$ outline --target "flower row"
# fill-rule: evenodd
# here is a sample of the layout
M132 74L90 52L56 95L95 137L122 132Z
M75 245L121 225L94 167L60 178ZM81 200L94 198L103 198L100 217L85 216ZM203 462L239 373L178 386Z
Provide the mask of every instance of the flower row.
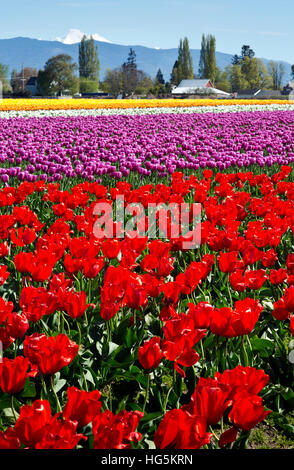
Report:
M164 414L154 435L155 446L159 449L197 449L209 443L213 439L221 448L235 442L239 432L249 431L269 414L271 410L265 410L259 393L268 382L269 376L262 371L249 367L239 366L232 370L227 370L222 374L216 372L213 378L200 378L189 402L180 408L168 411ZM114 415L110 410L102 411L101 394L99 390L88 392L70 386L67 390L67 400L63 409L53 415L49 400L36 400L30 405L23 405L14 426L0 432L0 449L18 449L22 448L41 449L73 449L78 445L84 448L90 440L91 449L123 449L134 448L142 438L142 433L137 430L144 415L140 410L130 411L123 410ZM28 364L26 359L19 356L12 360L5 359L0 366L0 385L5 375L5 380L13 382L15 388L7 390L4 382L5 393L13 394L20 389L19 382L23 383ZM209 431L220 422L222 422L222 429L219 436ZM223 418L226 413L231 426L223 431Z
M172 108L176 107L215 106L248 105L268 105L272 104L285 105L285 100L253 100L231 99L188 99L184 100L178 99L141 99L137 100L131 99L120 100L112 99L3 99L0 104L0 111L18 110L65 109L116 109L139 108L154 108L161 107Z
M0 337L4 358L0 366L0 448L72 448L76 447L113 448L198 448L204 446L215 448L244 443L254 426L291 405L294 376L293 366L286 359L294 331L294 255L292 251L294 208L294 186L291 166L283 166L273 175L249 172L227 173L204 169L202 179L174 172L170 183L148 184L133 187L127 181L108 186L86 181L64 191L58 183L24 182L15 187L6 185L0 192ZM128 231L126 221L113 220L113 238L106 237L109 220L96 212L97 203L104 203L113 209L117 199L137 212L151 203L159 208L155 222L158 233L156 239ZM186 235L173 230L183 223L183 213L177 218L165 209L186 202L189 217L194 203L200 204L201 238L199 247L192 249L184 245L184 239L193 235L194 227ZM137 220L140 229L145 229L149 221L149 215ZM95 228L99 222L102 236L97 238Z
M174 114L213 113L226 113L262 111L294 111L294 104L288 103L284 104L245 104L209 106L174 107L132 108L113 108L82 109L38 110L26 111L22 110L2 111L0 113L0 119L19 118L28 118L33 117L37 118L42 117L65 117L108 116L121 114L122 115L129 115L133 116L140 115Z
M49 182L61 180L65 177L82 178L92 182L106 175L118 179L134 175L142 178L156 175L160 178L174 173L177 169L191 171L206 167L224 169L236 166L240 168L256 164L262 167L294 162L293 140L294 136L294 111L257 111L249 113L195 114L126 116L74 117L50 117L25 119L21 118L2 120L0 131L0 178L4 183L13 182L14 178L33 182L41 179Z

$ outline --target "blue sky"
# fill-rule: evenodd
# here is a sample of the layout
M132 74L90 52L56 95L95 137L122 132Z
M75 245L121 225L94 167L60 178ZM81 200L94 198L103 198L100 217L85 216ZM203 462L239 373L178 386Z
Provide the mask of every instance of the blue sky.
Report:
M218 52L239 53L242 44L249 44L254 50L257 56L277 60L285 60L294 64L294 0L270 0L201 0L79 0L53 0L49 2L42 0L14 0L1 4L1 38L9 38L19 36L48 39L64 38L71 29L103 37L113 43L129 45L143 45L151 47L169 48L178 47L179 39L185 36L189 38L190 48L200 48L202 33L214 33ZM72 35L78 33L72 33L67 39L72 41Z

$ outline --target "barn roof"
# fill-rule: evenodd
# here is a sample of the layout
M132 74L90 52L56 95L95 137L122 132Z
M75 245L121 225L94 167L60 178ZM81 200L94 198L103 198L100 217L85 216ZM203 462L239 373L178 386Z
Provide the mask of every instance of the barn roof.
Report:
M206 87L209 82L210 84L210 80L208 79L186 79L184 80L183 80L179 83L178 88L184 88L182 87L189 88L199 88Z
M201 94L204 92L208 94L222 95L226 96L230 96L230 93L214 88L202 87L182 87L178 86L172 90L172 94L181 94L186 95L184 94L191 95L200 93Z

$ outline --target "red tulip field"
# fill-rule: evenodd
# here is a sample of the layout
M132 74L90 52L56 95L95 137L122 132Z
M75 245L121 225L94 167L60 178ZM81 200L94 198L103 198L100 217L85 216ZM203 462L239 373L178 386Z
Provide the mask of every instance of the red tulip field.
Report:
M168 122L161 137L154 117L120 117L118 123L124 127L124 143L115 126L115 117L92 117L82 126L83 118L16 118L13 125L0 119L1 177L0 197L0 449L201 449L294 448L294 233L293 110L234 113L235 127L232 131L230 113L210 115L206 132L215 135L215 141L205 138L201 124L205 123L205 116L182 115L172 124ZM137 164L136 148L148 145L150 152ZM210 140L215 156L222 152L222 163L210 165ZM46 169L37 165L42 153L53 164ZM106 171L95 172L98 150ZM150 237L150 206L157 208ZM123 152L124 144L128 153L134 148L130 166ZM168 171L164 170L168 152L173 154ZM11 132L10 151L3 143ZM226 158L230 148L234 153L233 162ZM161 161L160 174L156 173L156 160ZM88 160L79 152L79 139ZM189 225L185 234L181 229L185 220ZM180 207L186 210L172 213L171 209ZM169 115L161 114L160 126ZM123 212L123 218L116 210L119 203ZM54 168L58 166L58 177L54 179ZM199 222L193 225L195 211ZM239 153L243 159L238 167ZM88 140L88 132L95 134Z

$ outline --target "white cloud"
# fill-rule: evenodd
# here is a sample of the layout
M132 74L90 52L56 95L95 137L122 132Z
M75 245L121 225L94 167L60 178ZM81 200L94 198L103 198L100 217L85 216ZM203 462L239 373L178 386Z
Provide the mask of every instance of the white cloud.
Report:
M56 38L56 40L65 44L74 44L80 42L84 34L86 34L87 38L91 36L85 33L84 33L77 29L70 29L65 37L61 38ZM99 34L95 33L96 34L92 34L93 39L98 41L111 43L111 42Z

